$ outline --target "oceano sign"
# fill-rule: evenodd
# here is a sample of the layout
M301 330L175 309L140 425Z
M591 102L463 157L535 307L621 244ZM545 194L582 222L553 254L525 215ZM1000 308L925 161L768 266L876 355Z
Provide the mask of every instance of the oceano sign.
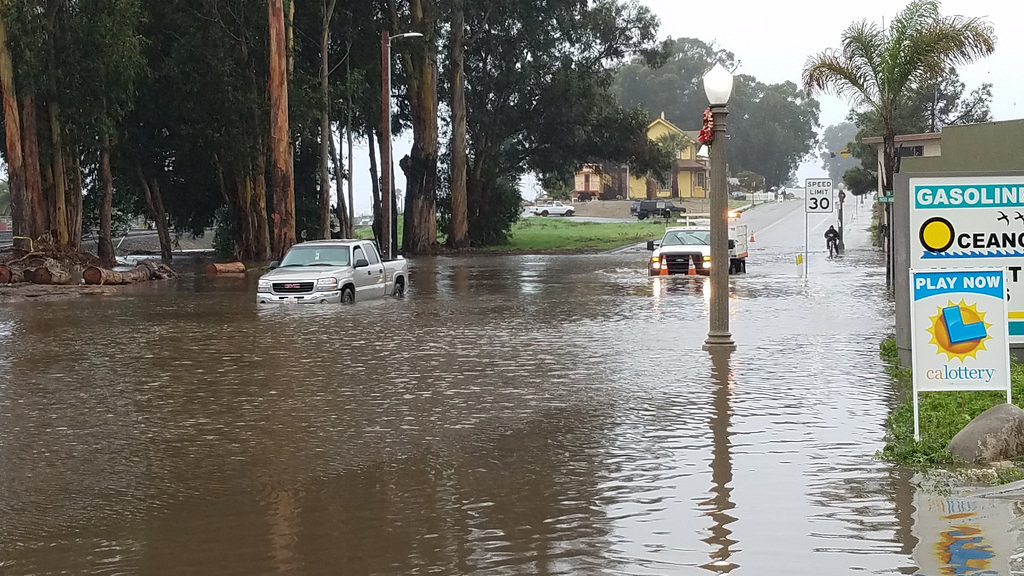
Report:
M993 185L975 184L944 186L924 186L914 187L915 206L920 209L955 207L1006 207L1010 208L1024 207L1024 185L1002 183Z
M910 267L915 268L937 268L953 270L978 267L997 267L1007 270L1008 322L1011 343L1024 345L1024 176L994 176L975 175L963 176L910 178Z

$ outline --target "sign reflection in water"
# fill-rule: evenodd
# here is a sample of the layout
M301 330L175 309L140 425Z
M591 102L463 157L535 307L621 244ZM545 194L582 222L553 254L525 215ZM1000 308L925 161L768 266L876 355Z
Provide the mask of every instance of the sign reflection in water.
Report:
M913 556L918 567L917 576L994 576L1011 574L1010 559L1019 539L1019 514L1015 512L1014 501L995 498L944 496L920 490L914 496L914 534L918 541Z

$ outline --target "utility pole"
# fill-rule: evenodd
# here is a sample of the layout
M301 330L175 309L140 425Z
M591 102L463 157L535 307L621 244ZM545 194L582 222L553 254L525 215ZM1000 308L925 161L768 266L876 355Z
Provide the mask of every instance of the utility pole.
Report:
M844 234L844 202L846 195L844 191L840 188L838 196L839 203L838 204L838 249L841 254L845 251Z
M389 260L391 256L391 206L390 206L393 188L391 163L390 90L390 59L389 32L385 28L382 32L381 48L382 52L382 87L382 108L381 173L382 184L381 195L381 251L384 258Z

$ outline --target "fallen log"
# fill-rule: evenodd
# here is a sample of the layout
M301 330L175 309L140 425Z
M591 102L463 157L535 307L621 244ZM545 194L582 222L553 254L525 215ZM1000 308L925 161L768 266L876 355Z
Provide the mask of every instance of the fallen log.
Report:
M35 284L52 285L62 285L71 283L72 274L68 271L60 268L49 266L43 266L35 269L32 273L31 278L31 282Z
M246 270L245 264L241 262L231 262L227 263L210 263L205 268L206 275L231 274L244 274Z
M95 285L118 285L129 284L147 281L151 278L151 268L144 263L141 263L131 270L127 271L116 271L94 266L90 266L83 271L83 278L86 284Z
M25 280L23 270L19 268L14 268L4 265L0 265L0 284L8 284L24 282Z
M177 273L169 266L161 262L153 260L147 260L140 263L147 266L150 272L150 280L156 280L173 279L178 277Z

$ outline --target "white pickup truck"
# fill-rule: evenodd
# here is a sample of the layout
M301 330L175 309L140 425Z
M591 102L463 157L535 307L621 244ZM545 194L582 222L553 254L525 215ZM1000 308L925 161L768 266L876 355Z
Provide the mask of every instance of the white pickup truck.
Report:
M408 264L402 257L389 261L383 261L374 242L361 240L325 240L295 244L280 262L271 262L269 272L260 278L256 298L257 303L339 303L348 304L361 300L404 295L408 282Z
M551 215L557 215L569 217L573 216L575 211L572 205L566 205L559 201L555 201L551 202L540 202L536 205L532 207L532 214L545 217Z
M687 274L692 266L698 274L709 274L712 264L710 254L710 227L705 225L668 228L661 242L649 241L647 247L653 251L648 267L650 276L680 274ZM730 257L728 268L730 274L742 273L746 272L746 260L748 252L747 225L730 225L729 230L729 251Z

